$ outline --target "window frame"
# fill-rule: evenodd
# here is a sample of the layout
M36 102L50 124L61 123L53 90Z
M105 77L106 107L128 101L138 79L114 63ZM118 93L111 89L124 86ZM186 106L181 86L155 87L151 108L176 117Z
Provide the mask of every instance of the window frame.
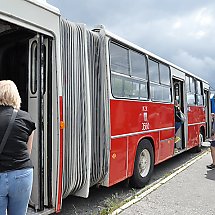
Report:
M149 99L149 95L148 78L147 58L146 54L135 49L125 45L121 43L114 40L110 40L109 43L109 57L110 79L111 93L114 98L121 99L137 100L141 101L145 101ZM129 74L122 73L112 70L111 55L110 43L111 44L113 44L119 47L121 47L128 50L129 68ZM145 79L137 76L134 76L132 73L132 67L131 52L137 53L138 54L144 57L145 61L145 63L143 60L144 71L145 69L145 74L146 78ZM126 80L126 79L132 82L140 84L139 85L139 94L138 98L136 97L128 96L124 96L125 91L124 93L125 87L124 80ZM114 95L113 91L113 77L111 76L117 76L122 78L123 86L124 84L122 91L123 91L123 95L122 96L118 96ZM144 98L145 97L141 97L141 85L144 85L147 90L146 95L148 95Z
M203 88L202 81L201 81L197 79L196 80L196 85L195 83L196 87L196 105L199 106L204 106L204 99ZM197 87L197 83L199 83L200 91L200 95L197 89L198 85ZM201 101L203 102L199 103L199 95L201 97Z
M172 103L172 98L173 100L172 93L171 76L171 72L170 67L169 65L162 62L154 58L149 56L148 61L149 63L149 60L157 63L158 65L158 80L159 78L158 82L152 81L150 79L150 67L148 66L149 79L150 97L151 100L156 102L171 103ZM168 101L166 100L160 99L156 99L152 98L152 93L151 86L154 86L152 85L156 85L163 88L168 88L169 90L169 95L170 99ZM161 82L161 74L160 65L166 66L168 68L169 84L165 84Z
M186 91L188 96L191 95L194 96L194 103L190 103L188 100L188 97L187 98L187 104L189 105L204 106L204 101L203 88L202 81L190 75L187 75L187 73L185 78L186 86ZM201 84L200 85L200 91L201 91L199 95L197 88L197 83ZM191 79L193 80L194 86L194 91L193 93L193 89L191 85ZM202 102L200 105L199 102L198 96L201 96L202 100ZM187 84L187 80L189 80L188 86Z

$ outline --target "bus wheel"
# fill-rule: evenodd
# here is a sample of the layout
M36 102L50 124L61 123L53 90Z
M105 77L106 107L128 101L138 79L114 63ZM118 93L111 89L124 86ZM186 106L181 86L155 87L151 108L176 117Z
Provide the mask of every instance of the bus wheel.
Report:
M153 148L149 140L143 140L138 146L136 153L135 161L134 166L134 170L133 175L130 180L130 185L133 187L137 188L141 188L145 186L148 182L150 179L153 172L154 166L154 153Z

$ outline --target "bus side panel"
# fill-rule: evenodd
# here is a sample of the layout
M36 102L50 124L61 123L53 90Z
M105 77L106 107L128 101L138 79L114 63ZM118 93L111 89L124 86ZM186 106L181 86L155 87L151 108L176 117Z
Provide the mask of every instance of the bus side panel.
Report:
M135 160L136 152L137 147L141 140L145 138L150 139L155 150L155 162L158 162L159 146L159 132L154 132L144 136L142 135L137 135L124 137L122 138L112 139L111 143L110 160L110 169L109 182L109 186L113 185L133 175L134 164ZM172 148L171 155L173 150Z
M114 184L128 177L133 173L133 169L137 146L140 141L143 137L151 137L155 145L155 164L172 156L173 152L174 144L173 145L174 137L174 111L173 104L168 104L145 102L138 101L120 100L110 100L111 131L112 142L111 142L110 165L109 186ZM161 137L163 142L160 147L160 139Z
M188 149L194 147L198 145L199 141L199 139L200 127L203 122L204 125L205 119L205 114L204 107L194 106L189 106L188 109L188 140L187 147Z
M156 103L136 101L122 100L111 100L110 103L111 128L111 136L123 135L130 134L137 132L145 132L152 131L156 129L160 129L173 128L174 126L174 111L173 104L168 104Z
M169 158L173 155L174 151L174 130L175 132L174 128L172 128L168 130L161 130L160 132L160 136L159 153L159 162L160 162Z
M110 186L119 182L126 178L127 162L127 137L123 137L125 138L121 138L113 139L111 141L110 162L110 169L109 182L109 186Z
M187 147L188 149L194 147L196 144L197 146L198 138L199 130L199 126L195 125L192 125L188 126L188 142Z
M205 122L206 118L205 120L205 112L204 107L200 106L189 106L188 109L188 125L191 124L203 122Z

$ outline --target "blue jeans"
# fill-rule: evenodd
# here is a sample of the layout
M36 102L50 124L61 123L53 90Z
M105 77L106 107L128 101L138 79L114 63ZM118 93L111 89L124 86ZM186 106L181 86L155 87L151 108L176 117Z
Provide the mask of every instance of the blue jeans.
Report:
M10 215L25 215L27 211L28 204L32 188L33 178L33 169L31 168L27 168L25 169L17 170L0 173L0 215L5 215L7 209L7 214Z
M175 122L175 135L176 133L181 126L182 124L182 122Z

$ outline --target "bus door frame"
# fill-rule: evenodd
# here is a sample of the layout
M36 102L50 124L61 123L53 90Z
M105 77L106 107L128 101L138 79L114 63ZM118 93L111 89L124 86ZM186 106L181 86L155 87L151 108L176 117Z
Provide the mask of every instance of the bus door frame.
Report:
M174 76L172 80L173 82L173 103L174 101L179 99L179 105L186 118L185 122L182 124L181 129L181 138L182 142L181 143L181 147L182 149L186 149L187 144L188 131L188 127L187 125L188 121L187 110L187 106L185 100L186 102L185 85L185 81L179 78L175 77ZM176 92L176 85L178 85L178 92ZM175 97L178 96L178 98Z
M31 157L34 167L34 180L30 202L30 205L33 206L36 211L38 210L40 211L44 210L44 205L52 207L52 138L52 70L52 40L49 38L41 34L37 34L35 37L29 40L29 82L28 109L31 116L33 120L36 124L36 131L35 131ZM32 92L32 86L34 80L36 83Z

